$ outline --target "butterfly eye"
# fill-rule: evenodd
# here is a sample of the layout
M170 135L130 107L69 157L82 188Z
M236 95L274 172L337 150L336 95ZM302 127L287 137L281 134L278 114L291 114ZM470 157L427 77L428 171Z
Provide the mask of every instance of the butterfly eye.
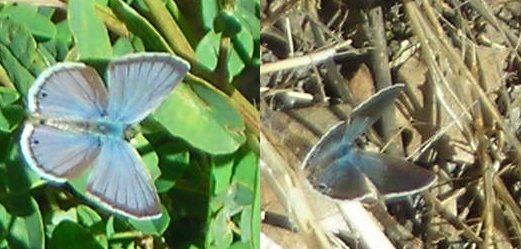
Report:
M45 92L41 92L40 95L40 97L45 98L49 95Z
M317 187L317 190L321 192L326 192L328 188L328 187L327 185L323 183L319 183Z
M33 140L32 139L32 143L35 145L38 145L39 144L39 140L35 140L37 139Z

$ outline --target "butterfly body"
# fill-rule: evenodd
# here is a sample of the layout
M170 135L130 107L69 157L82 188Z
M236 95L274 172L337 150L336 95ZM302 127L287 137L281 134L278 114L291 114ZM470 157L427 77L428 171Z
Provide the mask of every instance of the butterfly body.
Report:
M107 119L101 119L90 121L69 119L53 118L34 118L31 122L43 125L51 126L58 129L78 133L89 134L94 136L107 137L118 139L125 139L127 134L129 130L133 129L133 126L119 122L115 122Z
M161 213L159 198L152 179L136 149L130 144L128 134L132 132L135 126L161 104L189 70L189 66L185 61L164 53L144 53L130 55L111 61L107 68L106 85L94 69L81 63L61 63L49 68L40 74L29 91L28 100L28 108L31 118L25 125L20 140L22 153L29 166L45 178L57 182L63 182L74 179L88 170L87 196L113 212L136 219L147 219L160 217Z

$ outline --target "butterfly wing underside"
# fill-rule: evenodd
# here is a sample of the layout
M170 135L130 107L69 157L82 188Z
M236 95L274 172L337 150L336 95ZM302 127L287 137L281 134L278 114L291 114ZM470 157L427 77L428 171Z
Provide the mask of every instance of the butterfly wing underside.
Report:
M344 135L343 143L347 143L351 144L357 137L366 132L368 128L372 126L394 102L395 98L399 96L404 87L404 84L396 84L383 89L359 104L351 113L351 121L349 125L343 127L346 127Z
M117 59L111 62L108 67L108 83L109 95L108 112L111 119L128 124L133 124L142 120L146 117L166 99L174 87L178 85L189 69L189 64L181 60L166 54L156 53L148 53L146 56L142 55L131 55Z
M307 179L314 189L326 195L336 199L362 200L368 197L374 197L376 194L367 177L354 165L350 165L350 160L337 160L330 165L327 169L322 168L322 170L316 172Z
M371 181L379 191L379 193L387 199L399 198L405 196L411 195L422 191L428 188L437 181L436 175L429 171L403 159L376 153L357 151L354 157L358 167Z

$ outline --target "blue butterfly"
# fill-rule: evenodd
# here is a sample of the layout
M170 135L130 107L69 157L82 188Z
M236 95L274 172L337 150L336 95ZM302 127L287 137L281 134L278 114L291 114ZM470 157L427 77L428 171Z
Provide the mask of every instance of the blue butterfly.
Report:
M107 87L95 70L81 63L68 62L56 64L42 72L31 87L28 96L28 110L33 121L26 122L20 140L22 154L31 168L45 178L60 183L73 179L90 169L87 187L88 196L106 208L122 215L137 219L147 219L158 218L161 214L159 197L148 172L138 152L126 139L126 133L134 126L145 118L164 101L185 76L190 67L188 63L181 59L165 53L141 53L129 55L112 61L107 66Z
M382 154L360 151L354 143L355 139L364 132L379 119L388 106L392 105L394 100L400 93L405 85L397 84L382 90L355 108L351 115L351 121L349 125L343 121L332 127L314 146L307 155L301 167L307 172L308 181L314 189L335 199L363 200L367 198L377 198L378 193L387 199L396 198L410 195L424 190L431 186L437 179L436 175L403 159L387 156Z

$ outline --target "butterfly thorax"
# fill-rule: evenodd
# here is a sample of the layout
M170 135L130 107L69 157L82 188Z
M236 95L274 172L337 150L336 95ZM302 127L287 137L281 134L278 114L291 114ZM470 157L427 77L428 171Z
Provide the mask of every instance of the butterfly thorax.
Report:
M127 137L128 130L133 129L132 126L119 122L112 121L102 118L92 121L88 121L76 119L58 118L51 118L33 117L34 122L44 125L50 126L61 130L65 130L75 132L115 138L124 139Z
M305 163L307 166L307 174L311 176L312 175L314 179L311 181L322 181L318 178L326 178L331 177L326 174L332 174L334 175L340 173L335 170L331 170L331 165L337 165L341 171L342 165L346 165L351 164L356 160L356 152L359 148L355 148L350 144L332 144L332 145L322 149L318 153L314 154L308 158Z

